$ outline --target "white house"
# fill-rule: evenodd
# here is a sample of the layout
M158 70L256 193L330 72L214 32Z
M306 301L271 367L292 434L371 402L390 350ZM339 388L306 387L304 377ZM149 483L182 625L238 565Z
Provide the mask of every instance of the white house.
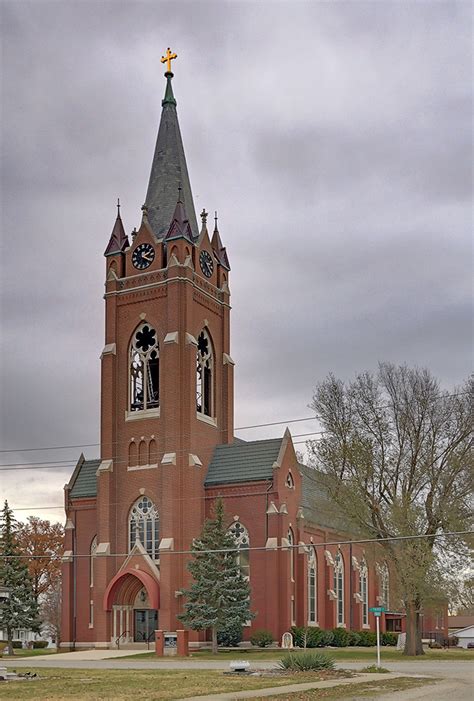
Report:
M474 625L470 625L462 629L455 631L449 633L449 637L454 637L452 636L458 637L459 641L458 645L463 648L467 648L468 643L474 643Z

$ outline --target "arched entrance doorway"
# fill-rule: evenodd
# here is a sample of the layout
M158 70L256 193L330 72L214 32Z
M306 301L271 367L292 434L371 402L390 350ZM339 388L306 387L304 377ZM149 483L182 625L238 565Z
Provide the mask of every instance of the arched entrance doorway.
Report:
M155 631L158 627L159 593L159 584L150 574L135 569L118 573L111 581L104 595L104 609L111 612L111 643L149 642L153 640Z

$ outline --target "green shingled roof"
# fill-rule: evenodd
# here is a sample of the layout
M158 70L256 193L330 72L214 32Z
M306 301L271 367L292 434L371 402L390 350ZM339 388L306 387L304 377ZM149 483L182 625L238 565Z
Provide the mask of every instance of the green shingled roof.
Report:
M283 438L246 442L238 442L230 444L216 446L207 474L205 482L206 486L250 481L267 480L273 478L273 464L277 460Z
M71 479L70 486L71 489L70 494L70 498L93 497L97 496L97 491L96 472L100 464L101 460L80 460Z
M318 470L299 463L298 467L302 475L302 497L301 504L304 514L306 520L315 525L337 530L342 531L355 531L355 527L341 511L341 510L331 499L324 484L324 475Z

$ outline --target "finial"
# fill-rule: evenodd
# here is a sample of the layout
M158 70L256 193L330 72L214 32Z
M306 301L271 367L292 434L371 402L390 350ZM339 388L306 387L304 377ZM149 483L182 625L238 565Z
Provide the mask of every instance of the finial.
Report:
M178 184L178 202L181 202L181 194L182 190L181 183L180 181Z
M120 200L118 197L117 202L117 216L120 216Z
M135 226L131 234L132 240L134 240L137 234L137 231Z
M215 225L215 231L218 230L218 223L217 225L218 219L218 214L216 210L215 213L215 217L214 215Z
M147 218L148 216L148 208L146 204L144 204L141 208L142 213L143 211L143 218Z
M166 73L171 73L171 60L173 60L177 58L177 54L176 53L172 53L169 47L168 46L165 56L161 56L161 63L167 63L167 70L165 74L166 76Z
M204 207L200 215L201 216L202 224L203 228L205 228L207 224L208 211L207 213Z

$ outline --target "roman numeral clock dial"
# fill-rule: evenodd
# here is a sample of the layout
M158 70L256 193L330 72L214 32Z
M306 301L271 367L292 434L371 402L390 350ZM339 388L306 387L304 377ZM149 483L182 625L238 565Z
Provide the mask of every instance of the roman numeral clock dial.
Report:
M132 263L135 268L139 270L143 270L150 266L154 259L155 255L155 251L153 247L150 243L142 243L135 248L132 255Z
M211 277L213 270L213 261L211 255L207 251L203 250L200 254L199 260L201 269L203 273L207 278Z

